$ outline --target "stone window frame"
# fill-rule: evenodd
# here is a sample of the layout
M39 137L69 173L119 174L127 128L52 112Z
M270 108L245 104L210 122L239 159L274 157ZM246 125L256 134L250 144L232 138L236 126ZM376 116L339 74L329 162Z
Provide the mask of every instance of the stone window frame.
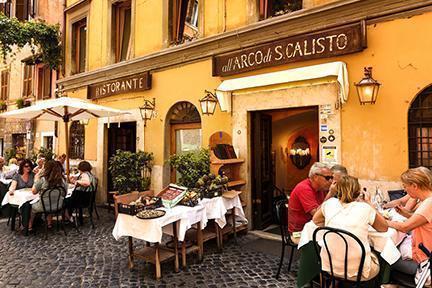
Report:
M56 137L54 132L41 132L40 139L41 139L40 146L46 148L45 137L52 137L53 140L52 145L52 152L55 152L56 142Z
M107 0L107 23L106 34L107 32L106 43L106 53L108 61L107 65L122 62L124 61L116 61L115 40L115 24L113 14L113 8L117 3L126 1L124 0ZM126 60L133 59L135 56L135 27L136 17L136 0L130 0L131 4L131 30L129 46L130 51L128 56Z
M165 0L164 15L164 19L168 19L165 24L166 28L166 33L165 42L170 46L182 44L186 42L190 42L195 39L200 38L203 34L204 28L203 21L204 23L203 10L203 0L198 0L198 6L196 12L198 13L197 18L198 25L195 27L186 21L187 19L193 11L191 4L195 0ZM187 28L191 34L188 39L184 39L185 33L185 28ZM180 10L174 8L177 7L180 9L183 4L188 6L183 6L183 10ZM178 28L175 28L175 23L177 23ZM179 15L179 13L182 14L183 11L183 15Z
M70 49L65 49L65 58L67 62L65 66L67 70L65 71L66 75L73 75L78 74L75 69L75 62L73 59L72 47L73 45L72 39L73 29L73 25L78 22L86 19L87 34L86 43L86 56L85 71L88 71L89 63L89 43L90 37L89 33L90 29L89 30L90 25L89 21L90 17L90 8L88 3L85 5L81 5L80 7L74 8L66 11L66 36L65 43L67 43L67 47L65 47Z
M302 0L258 0L258 10L259 20L264 20L273 17L275 17L293 12L302 10L303 8ZM273 7L276 3L274 2L279 1L292 2L290 3L284 3L294 5L294 9L290 11L291 10L285 11L282 10L278 11L273 11ZM297 7L300 3L301 7L299 8Z

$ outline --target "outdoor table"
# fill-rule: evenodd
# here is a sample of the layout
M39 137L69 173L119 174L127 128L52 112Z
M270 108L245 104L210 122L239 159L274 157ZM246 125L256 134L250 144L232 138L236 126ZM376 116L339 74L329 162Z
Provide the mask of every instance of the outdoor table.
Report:
M221 196L212 198L204 198L200 203L205 206L208 220L214 219L216 224L216 235L218 248L221 249L223 245L223 239L224 229L227 223L226 217L226 213L231 209L232 217L232 230L236 240L236 227L235 220L237 219L246 223L248 222L245 216L241 202L240 197L237 195L234 197L229 198Z
M134 257L141 258L146 260L155 264L156 268L156 280L161 277L160 263L173 257L175 260L175 271L178 272L179 265L178 256L178 240L183 241L187 230L192 227L193 224L197 224L199 233L207 225L207 220L205 208L201 205L193 207L188 207L179 205L171 209L159 208L167 212L164 216L154 219L143 220L133 216L119 213L112 233L116 240L123 236L128 236L129 248L129 253L128 264L129 268L133 268L133 261ZM174 253L165 249L161 249L158 244L162 242L162 237L163 233L169 234L173 236L174 249ZM134 252L132 238L140 239L150 243L156 243L154 247L146 247ZM199 243L200 251L200 257L202 257L202 243ZM186 253L185 245L181 252Z
M18 210L21 210L22 221L23 227L27 228L30 217L30 209L31 205L26 202L34 200L40 196L32 194L31 188L25 188L23 189L15 190L13 195L10 195L10 193L6 193L1 203L3 207L9 204L11 208L10 210L11 224L11 231L15 231L15 220Z
M381 283L388 283L390 275L390 265L394 264L399 259L401 255L397 247L406 235L399 232L392 228L388 228L388 232L378 232L371 227L369 227L369 233L368 237L369 243L379 254L380 266L380 279ZM319 257L316 253L312 241L313 237L313 233L317 227L311 220L304 226L298 246L298 249L301 250L300 256L299 269L297 276L297 287L301 287L311 282L314 278L318 276L320 272ZM318 233L317 238L321 237Z
M30 218L31 208L31 204L35 203L39 200L40 196L39 194L33 194L30 188L21 189L15 190L13 195L11 195L7 191L1 203L2 208L7 205L13 209L10 209L11 225L11 231L15 231L15 222L16 214L20 209L22 221L22 225L27 233L28 223ZM73 187L70 187L67 192L66 198L72 196Z

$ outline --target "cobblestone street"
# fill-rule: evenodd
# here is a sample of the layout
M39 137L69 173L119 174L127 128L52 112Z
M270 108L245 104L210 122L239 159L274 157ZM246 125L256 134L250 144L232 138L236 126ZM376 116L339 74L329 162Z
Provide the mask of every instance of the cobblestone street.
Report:
M135 267L131 272L127 267L127 238L117 241L110 235L114 224L112 215L107 216L106 210L100 208L101 220L95 222L96 228L92 230L89 223L85 223L78 234L71 226L67 227L67 237L60 231L51 230L47 240L44 239L44 229L40 227L36 234L26 237L17 232L11 232L4 221L0 225L0 240L2 244L0 248L0 287L295 287L295 271L287 275L285 266L279 280L273 279L278 263L278 256L268 255L247 246L257 239L253 235L240 236L237 244L231 239L226 242L223 253L218 253L213 242L205 244L204 262L200 264L192 264L196 258L188 257L189 267L188 271L173 272L173 264L169 262L162 266L162 279L158 281L154 280L154 267L139 260L135 261Z

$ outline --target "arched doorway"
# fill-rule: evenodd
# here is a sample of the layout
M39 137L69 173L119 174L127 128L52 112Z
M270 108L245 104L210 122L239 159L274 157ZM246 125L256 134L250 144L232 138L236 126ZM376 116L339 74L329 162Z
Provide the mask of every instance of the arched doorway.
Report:
M202 143L201 120L199 112L195 106L189 102L183 101L175 104L169 111L167 117L167 122L169 123L170 139L170 155L179 154L190 151L195 150L200 148ZM175 171L171 169L170 181L174 183L177 177Z
M412 103L408 111L408 134L409 156L409 167L412 168L420 166L424 166L430 169L432 168L432 85L430 85L417 95L417 96Z

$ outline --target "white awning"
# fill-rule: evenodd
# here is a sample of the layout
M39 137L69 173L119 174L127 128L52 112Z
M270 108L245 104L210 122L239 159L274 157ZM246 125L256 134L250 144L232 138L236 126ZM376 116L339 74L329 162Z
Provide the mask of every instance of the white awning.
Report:
M232 92L239 90L279 84L300 81L316 79L332 76L336 76L339 89L338 101L341 105L346 102L348 98L349 88L348 75L346 65L344 62L337 61L329 63L310 66L298 68L275 72L239 78L226 80L221 83L216 90L216 94L222 111L231 112L231 102Z

